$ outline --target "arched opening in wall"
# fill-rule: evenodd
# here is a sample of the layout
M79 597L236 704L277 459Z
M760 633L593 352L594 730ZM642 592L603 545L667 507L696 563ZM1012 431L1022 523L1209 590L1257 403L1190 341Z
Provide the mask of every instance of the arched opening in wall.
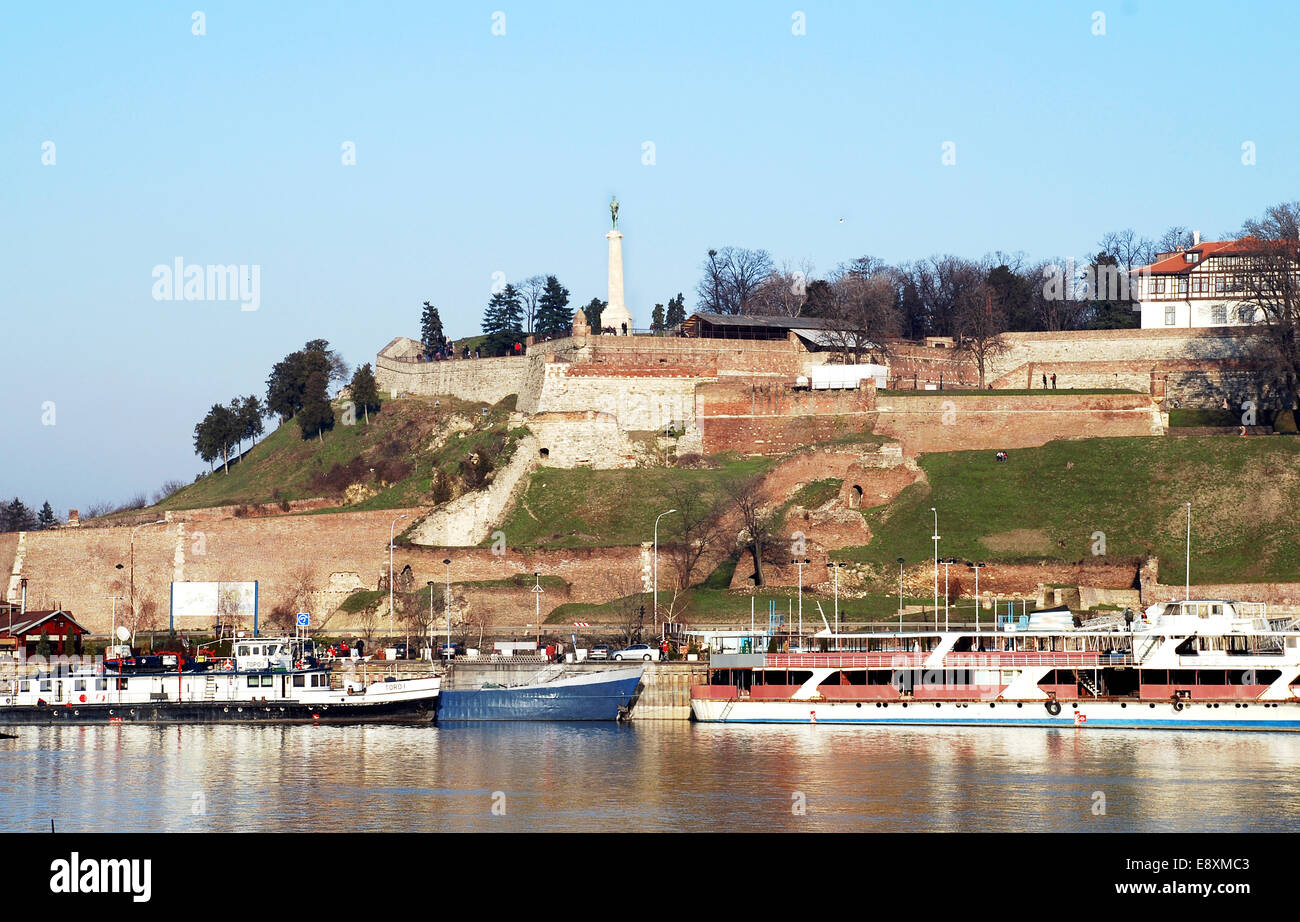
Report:
M549 448L541 448L539 453L541 458L545 459L549 457Z
M862 486L854 484L850 492L849 499L849 504L850 508L855 509L860 508L863 495Z

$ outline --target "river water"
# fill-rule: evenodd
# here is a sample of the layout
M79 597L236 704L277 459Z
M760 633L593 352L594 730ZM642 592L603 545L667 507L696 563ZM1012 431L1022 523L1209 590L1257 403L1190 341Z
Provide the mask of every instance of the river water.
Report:
M629 726L532 723L458 726L146 726L10 728L19 738L0 741L0 832L49 831L51 818L59 831L877 831L1290 831L1300 827L1300 734L1122 731L1086 729L785 726L733 727L677 722L634 722Z

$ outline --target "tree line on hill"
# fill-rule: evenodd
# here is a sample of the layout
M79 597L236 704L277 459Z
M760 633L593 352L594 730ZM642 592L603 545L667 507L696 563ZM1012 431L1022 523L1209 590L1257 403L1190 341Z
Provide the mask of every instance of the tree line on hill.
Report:
M1082 260L1030 260L1022 253L993 252L976 261L949 254L893 265L871 256L858 257L818 279L809 263L776 265L768 250L731 247L709 249L696 290L698 310L733 315L829 318L841 327L829 334L854 362L867 350L887 354L890 340L950 337L973 358L983 388L987 361L1004 347L1002 333L1011 332L1125 329L1140 327L1135 273L1163 255L1192 247L1193 231L1176 225L1154 240L1127 229L1104 234L1094 254ZM1224 239L1257 239L1261 244L1247 259L1238 300L1253 305L1263 337L1255 357L1286 407L1296 407L1300 372L1300 202L1277 204Z
M262 419L277 416L281 424L293 420L297 422L302 439L322 438L337 423L330 395L330 386L348 378L348 366L324 339L314 339L274 364L267 381L265 404L255 395L233 398L228 405L214 404L194 429L194 451L213 468L218 458L227 473L232 449L241 456L243 440L254 441L264 432ZM378 411L380 404L376 382L371 364L367 363L355 369L349 382L353 411L361 413L368 424L370 412Z
M11 503L0 505L0 532L10 532L43 530L58 525L59 521L49 502L45 501L40 510L35 512L18 497L14 497Z

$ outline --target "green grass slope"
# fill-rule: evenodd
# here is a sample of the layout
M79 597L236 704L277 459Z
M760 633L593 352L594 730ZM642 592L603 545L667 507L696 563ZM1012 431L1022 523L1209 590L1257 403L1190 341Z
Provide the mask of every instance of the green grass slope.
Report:
M885 577L896 569L897 556L913 562L933 556L933 507L938 508L941 558L1075 561L1091 557L1103 534L1106 554L1114 556L1158 555L1162 583L1183 582L1186 532L1186 502L1192 502L1192 578L1196 583L1300 580L1300 439L1281 437L1193 437L1174 439L1136 437L1053 442L1039 448L1010 451L1009 462L998 463L992 451L931 454L918 461L929 481L908 487L889 506L863 511L875 537L868 546L843 550L836 557L874 564Z

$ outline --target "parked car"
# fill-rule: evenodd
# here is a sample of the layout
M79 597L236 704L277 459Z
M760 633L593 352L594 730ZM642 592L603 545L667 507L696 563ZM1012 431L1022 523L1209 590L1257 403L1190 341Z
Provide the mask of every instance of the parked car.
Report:
M658 661L661 657L661 652L659 648L648 644L635 644L613 653L613 659L619 661L627 659L638 659L646 661Z
M610 656L610 647L606 644L596 644L587 652L587 660L607 660Z
M404 642L397 642L392 645L396 652L396 658L401 659L407 659L409 655L408 645Z

